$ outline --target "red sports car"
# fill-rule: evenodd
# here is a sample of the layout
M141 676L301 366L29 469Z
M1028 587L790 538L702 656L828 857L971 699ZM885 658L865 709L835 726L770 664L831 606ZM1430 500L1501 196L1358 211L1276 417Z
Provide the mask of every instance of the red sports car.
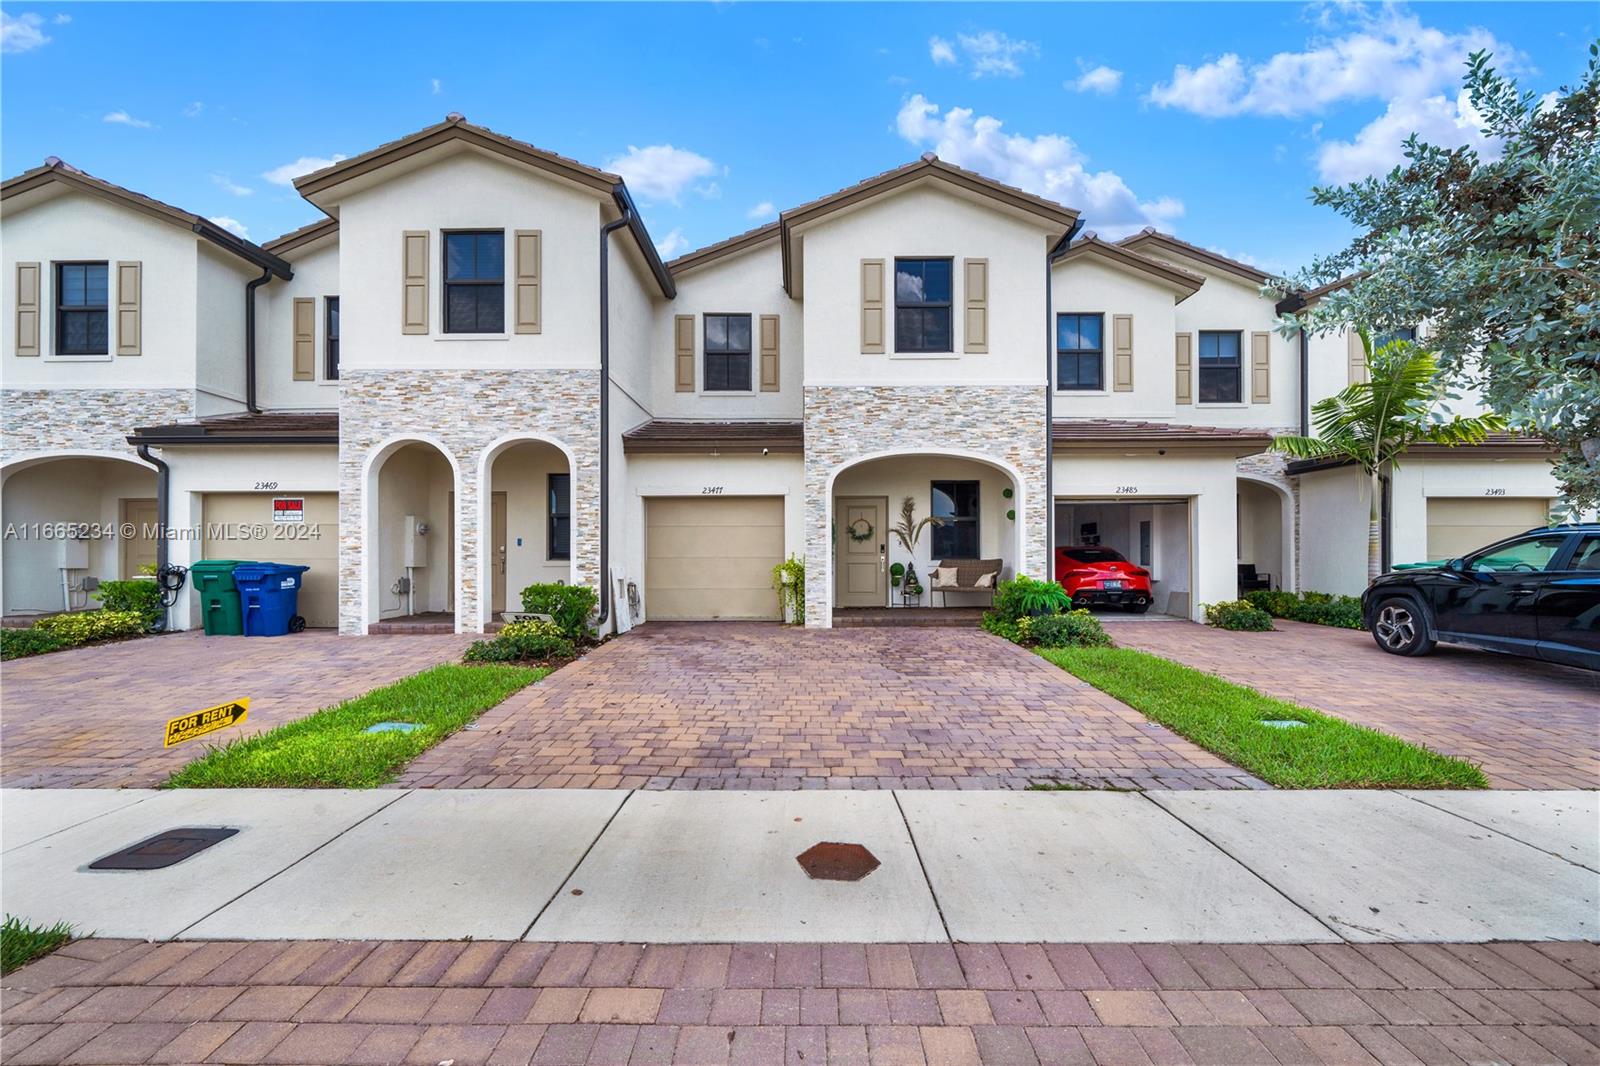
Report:
M1059 547L1056 553L1055 578L1072 598L1074 607L1117 606L1128 612L1145 613L1153 600L1149 571L1127 560L1123 555L1109 548L1085 545L1072 547Z

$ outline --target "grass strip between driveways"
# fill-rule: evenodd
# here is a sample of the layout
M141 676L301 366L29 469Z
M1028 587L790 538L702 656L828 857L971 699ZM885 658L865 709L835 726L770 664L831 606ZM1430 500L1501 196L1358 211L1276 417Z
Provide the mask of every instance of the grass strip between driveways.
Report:
M48 927L30 925L15 917L7 915L0 927L0 974L8 974L34 960L52 952L72 939L71 929L64 921Z
M1488 787L1480 768L1457 757L1443 755L1395 737L1259 693L1254 690L1149 653L1125 648L1037 648L1037 654L1208 750L1253 773L1274 786L1286 788L1396 788L1447 789ZM1304 727L1276 728L1260 724L1264 720L1304 721Z
M551 669L503 665L466 665L443 664L276 728L217 747L174 773L165 786L204 788L369 788L389 783L408 762L523 687L548 675ZM416 723L422 727L412 731L365 732L367 727L383 722Z

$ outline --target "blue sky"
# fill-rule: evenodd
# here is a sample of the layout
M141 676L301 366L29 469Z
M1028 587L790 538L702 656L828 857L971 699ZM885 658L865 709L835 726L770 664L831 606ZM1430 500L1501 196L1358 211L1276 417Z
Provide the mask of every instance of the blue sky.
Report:
M287 183L295 171L363 151L459 111L472 121L626 176L655 239L669 257L739 232L793 206L930 151L1081 209L1089 228L1115 237L1149 223L1270 269L1292 268L1343 243L1343 223L1307 200L1313 182L1350 179L1393 165L1403 133L1416 127L1456 144L1478 138L1458 99L1463 57L1483 46L1539 93L1576 80L1600 21L1596 4L1444 3L1391 7L1311 4L829 5L777 4L92 4L6 3L0 76L0 170L10 177L55 154L94 174L220 220L261 242L320 216Z

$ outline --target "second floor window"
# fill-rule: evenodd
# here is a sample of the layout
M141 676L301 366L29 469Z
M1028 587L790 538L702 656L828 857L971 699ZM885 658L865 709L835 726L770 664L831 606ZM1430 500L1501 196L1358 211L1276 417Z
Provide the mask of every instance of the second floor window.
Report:
M895 351L906 353L952 353L952 263L950 259L897 259L895 263Z
M704 318L704 391L750 391L752 387L751 348L751 316L747 314L706 314Z
M1401 340L1415 343L1417 336L1415 328L1403 327L1375 335L1372 341L1373 350L1377 351L1394 341Z
M327 380L337 380L339 376L339 296L325 297L325 376Z
M1199 331L1199 403L1241 403L1241 333L1237 331Z
M548 489L548 528L547 532L548 558L554 560L570 558L570 538L571 520L570 497L570 474L549 474Z
M931 514L944 520L931 527L931 557L936 562L948 559L974 559L979 557L979 482L974 480L942 481L931 482Z
M444 233L445 255L444 300L446 333L503 333L505 304L504 277L504 231L457 231Z
M1064 313L1057 316L1057 389L1062 390L1103 390L1103 315L1099 313Z
M62 263L56 265L56 352L60 355L104 355L109 353L108 266L106 262Z

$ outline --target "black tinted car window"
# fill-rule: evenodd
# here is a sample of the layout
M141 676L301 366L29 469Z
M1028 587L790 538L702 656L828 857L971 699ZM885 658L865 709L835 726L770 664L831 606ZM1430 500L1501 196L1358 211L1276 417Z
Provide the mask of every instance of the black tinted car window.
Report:
M1566 536L1563 534L1537 537L1522 541L1499 545L1494 548L1468 558L1467 569L1477 572L1544 571L1565 542Z
M1588 534L1581 540L1568 569L1576 571L1586 571L1591 572L1600 571L1600 534Z

